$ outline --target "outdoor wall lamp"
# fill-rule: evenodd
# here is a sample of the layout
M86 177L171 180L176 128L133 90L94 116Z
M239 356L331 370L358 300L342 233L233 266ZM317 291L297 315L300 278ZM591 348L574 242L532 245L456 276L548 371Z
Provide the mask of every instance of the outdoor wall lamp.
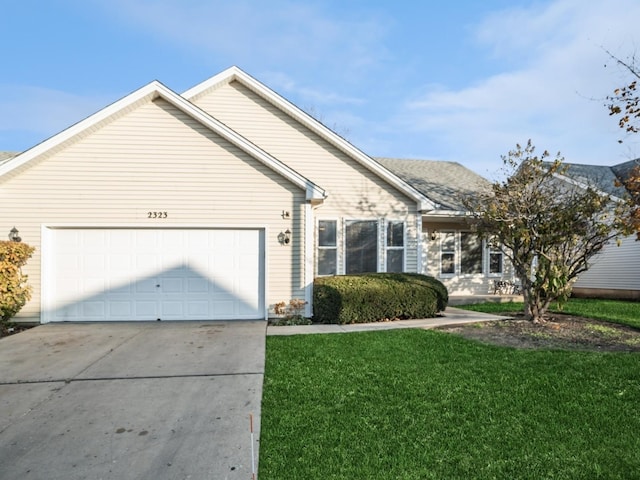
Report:
M430 237L432 241L435 241L437 239L438 235L438 234L437 230L435 230L431 232L431 236Z
M290 238L291 232L288 228L286 231L282 232L279 233L277 238L279 243L282 245L287 245L289 244L291 239Z
M10 231L8 237L10 241L19 242L21 241L21 237L19 236L19 232L17 228L14 226Z

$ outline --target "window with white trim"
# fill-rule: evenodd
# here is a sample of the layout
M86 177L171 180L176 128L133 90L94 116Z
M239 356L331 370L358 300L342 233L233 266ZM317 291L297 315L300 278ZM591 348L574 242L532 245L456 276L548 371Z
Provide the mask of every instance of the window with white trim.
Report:
M488 259L488 271L489 275L495 275L499 276L503 274L504 257L503 259L504 254L497 244L495 239L490 239L487 241Z
M483 270L483 244L482 239L478 234L470 232L460 232L460 266L461 274L466 275L482 274Z
M403 221L387 221L386 240L386 272L404 272L405 243L405 225Z
M373 272L377 272L378 268L378 220L351 220L345 222L345 273L349 274Z
M455 232L449 230L449 232L440 232L440 271L441 275L452 275L456 274L455 263Z
M337 275L337 220L318 220L318 240L317 263L317 274L320 276Z

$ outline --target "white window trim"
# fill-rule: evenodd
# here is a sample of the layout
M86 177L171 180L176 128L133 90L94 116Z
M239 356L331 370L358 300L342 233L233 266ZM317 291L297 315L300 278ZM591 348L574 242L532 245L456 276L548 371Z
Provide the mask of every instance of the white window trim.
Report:
M505 255L500 247L492 248L488 240L484 240L485 244L486 258L486 276L489 278L502 278L505 274ZM501 256L501 272L495 273L490 271L490 257L492 253L499 253Z
M315 226L315 231L316 233L314 241L315 245L314 253L315 259L314 263L315 265L315 275L318 277L322 277L333 276L331 275L324 275L319 274L319 264L318 266L319 258L318 251L321 249L335 249L336 255L336 275L340 274L341 267L340 256L340 246L341 238L340 231L341 223L339 218L323 217L321 218L317 218ZM319 224L321 221L326 222L335 222L336 226L336 245L332 247L319 246Z
M439 244L438 263L438 268L439 278L453 278L459 275L459 246L458 248L459 238L458 231L454 230L444 230L439 232L438 237ZM442 273L442 257L443 253L450 253L452 252L454 256L454 273ZM452 233L454 237L454 243L453 250L444 250L443 245L444 235Z
M398 220L392 219L383 219L383 233L384 231L383 240L383 249L384 253L383 257L383 262L384 262L382 271L387 272L387 258L389 250L403 250L402 268L402 272L406 272L407 250L407 221L399 219ZM388 227L390 223L398 223L402 224L403 228L403 244L401 247L395 246L388 246L387 242L388 238L387 237Z

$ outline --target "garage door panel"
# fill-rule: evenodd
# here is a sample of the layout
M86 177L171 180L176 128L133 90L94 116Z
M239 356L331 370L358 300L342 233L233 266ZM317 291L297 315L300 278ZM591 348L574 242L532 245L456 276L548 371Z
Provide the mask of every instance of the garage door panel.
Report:
M188 307L188 312L187 312L189 316L203 316L209 314L209 302L205 301L196 301L188 303Z
M82 315L87 318L91 320L97 320L105 317L105 303L101 301L86 301L81 306Z
M188 293L199 294L205 294L209 293L210 282L202 278L196 277L191 277L187 279L187 284L186 288Z
M109 306L110 310L109 313L111 317L123 319L129 318L133 315L132 303L129 301L118 301L117 300L109 302Z
M263 233L259 230L104 229L57 229L52 231L51 240L52 264L50 280L42 284L51 286L45 297L49 299L45 309L47 321L120 320L206 320L211 319L264 318L264 274Z

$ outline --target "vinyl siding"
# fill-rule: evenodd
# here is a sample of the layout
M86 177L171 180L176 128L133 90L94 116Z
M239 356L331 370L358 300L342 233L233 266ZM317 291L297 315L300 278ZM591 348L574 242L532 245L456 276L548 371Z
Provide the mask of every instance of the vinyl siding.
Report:
M619 247L614 243L608 245L598 254L593 258L590 269L582 274L574 284L574 288L585 289L626 290L640 290L640 242L632 236L623 239Z
M305 193L275 172L224 140L163 100L157 100L138 107L51 156L0 179L0 231L8 232L15 224L24 242L36 247L36 252L25 269L33 289L33 298L20 314L23 319L38 319L40 304L41 225L125 225L142 227L199 226L243 226L266 227L267 304L294 298L304 298L304 274L302 264ZM291 246L283 247L277 241L277 234L288 228L293 232ZM148 212L167 211L167 219L149 219ZM282 210L291 211L291 219L282 219Z
M315 219L372 219L403 220L407 226L407 254L406 271L418 271L418 260L417 256L418 234L416 230L417 207L414 201L343 152L290 117L267 101L239 83L235 81L210 91L193 100L197 105L283 162L327 191L328 197L321 206L314 210ZM340 262L339 271L345 267ZM381 254L380 265L384 264Z

